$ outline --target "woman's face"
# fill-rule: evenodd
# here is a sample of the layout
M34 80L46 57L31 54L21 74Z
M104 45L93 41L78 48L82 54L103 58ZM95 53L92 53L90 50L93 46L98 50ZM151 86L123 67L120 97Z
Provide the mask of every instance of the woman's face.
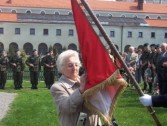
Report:
M75 81L78 79L79 73L79 69L80 65L79 64L77 59L76 61L76 57L72 56L70 57L68 57L68 58L64 60L64 64L62 70L62 74L68 78Z

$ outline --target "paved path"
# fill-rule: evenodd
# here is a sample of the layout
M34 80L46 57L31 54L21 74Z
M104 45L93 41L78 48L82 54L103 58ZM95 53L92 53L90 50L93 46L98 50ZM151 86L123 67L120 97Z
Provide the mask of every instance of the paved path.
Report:
M0 92L0 120L4 117L10 108L10 105L13 101L17 94L16 93L12 93Z

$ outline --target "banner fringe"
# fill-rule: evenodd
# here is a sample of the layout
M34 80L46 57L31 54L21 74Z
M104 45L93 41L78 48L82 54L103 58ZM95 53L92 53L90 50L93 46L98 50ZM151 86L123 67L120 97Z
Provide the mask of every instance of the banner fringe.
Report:
M116 71L108 78L104 81L94 87L90 89L85 91L83 94L84 100L84 104L88 110L89 109L92 113L93 112L99 115L99 116L108 126L111 125L112 116L114 109L115 111L117 100L120 94L122 94L127 86L127 82L122 78L118 78L119 72L119 70L118 70ZM94 93L99 91L103 89L108 86L116 85L119 84L120 86L117 91L116 94L112 100L112 104L111 104L109 113L108 117L104 116L99 110L98 112L98 109L89 102L89 97L91 97Z

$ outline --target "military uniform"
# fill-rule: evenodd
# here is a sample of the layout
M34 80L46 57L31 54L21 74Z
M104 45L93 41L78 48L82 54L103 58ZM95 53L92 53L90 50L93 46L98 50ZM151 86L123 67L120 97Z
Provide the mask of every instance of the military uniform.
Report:
M7 73L8 59L5 55L4 57L3 50L1 50L0 53L0 89L4 89L5 87L7 77Z
M46 85L49 90L50 88L54 82L55 78L56 64L56 57L54 57L51 53L50 55L46 55L46 56L43 62L44 70L44 76Z
M148 67L148 64L150 55L150 51L148 50L144 50L140 58L141 62L142 62L141 67L141 72L142 78L144 82L144 86L143 90L146 90L147 88L147 82L145 76L145 72ZM144 43L144 46L148 46L147 42L145 45Z
M23 77L24 65L23 58L19 55L16 54L16 55L11 58L10 63L12 67L13 73L14 85L16 90L19 89L23 88L22 87Z
M47 56L50 55L49 52L46 52L46 55L42 58L41 62L41 66L43 66L43 71L44 81L46 85L46 87L48 87L47 84L46 79L47 81L47 79L46 66L45 68L44 63L45 61Z
M31 85L32 85L31 89L37 89L38 81L39 72L41 67L40 62L40 57L37 55L33 54L26 60L26 64L29 66L30 74ZM34 53L36 50L33 50Z
M150 82L148 82L149 88L149 93L153 92L152 91L152 88L155 75L154 62L154 58L156 55L156 51L154 50L150 53L149 58L149 66L151 70L151 78L152 78ZM150 47L152 46L153 47L157 46L155 44L151 44Z

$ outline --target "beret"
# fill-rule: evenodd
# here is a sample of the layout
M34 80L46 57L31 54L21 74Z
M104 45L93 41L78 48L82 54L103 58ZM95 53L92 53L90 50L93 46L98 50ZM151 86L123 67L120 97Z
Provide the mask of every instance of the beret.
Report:
M146 43L142 46L148 46L150 44Z

